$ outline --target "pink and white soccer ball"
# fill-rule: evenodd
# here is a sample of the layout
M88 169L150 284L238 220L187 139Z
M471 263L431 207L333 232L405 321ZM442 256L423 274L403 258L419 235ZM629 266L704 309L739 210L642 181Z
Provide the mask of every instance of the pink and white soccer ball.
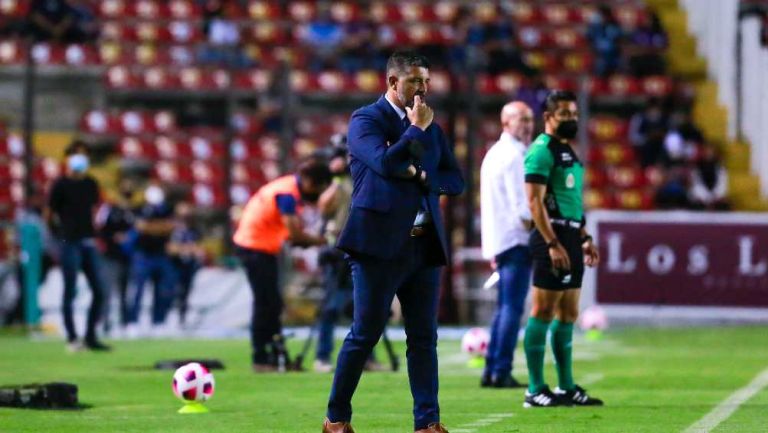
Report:
M581 312L579 322L581 329L585 331L590 330L605 330L608 326L608 320L604 309L596 305L594 305Z
M173 379L172 386L174 394L180 399L186 402L204 402L211 398L214 392L215 387L215 383L213 375L206 367L201 364L196 362L192 362L178 368L174 374Z
M463 352L475 356L484 356L486 355L490 339L490 336L487 330L483 328L470 328L464 335L462 339L461 346Z

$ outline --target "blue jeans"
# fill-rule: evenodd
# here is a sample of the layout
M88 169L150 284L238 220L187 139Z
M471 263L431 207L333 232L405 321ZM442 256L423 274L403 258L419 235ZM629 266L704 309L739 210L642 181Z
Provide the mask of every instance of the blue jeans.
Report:
M431 247L439 242L436 235L408 239L399 255L393 260L385 260L369 257L351 257L354 304L353 323L338 355L337 366L329 399L327 416L332 422L350 421L352 416L351 400L359 381L366 360L381 336L389 317L392 300L396 294L401 302L407 341L407 359L410 387L414 402L413 409L415 430L426 428L428 424L440 421L438 399L437 332L437 315L439 268L426 266L425 260Z
M516 246L496 256L497 267L500 277L498 295L498 308L493 320L491 331L491 337L486 357L485 376L503 379L511 374L515 347L516 347L521 318L530 284L532 264L531 252L528 246Z
M129 311L128 323L137 323L141 310L141 302L145 284L151 278L154 285L154 295L152 313L152 324L163 324L174 299L175 293L175 270L169 256L163 253L153 254L140 251L136 251L133 255L131 263L131 305Z
M70 342L78 339L74 321L72 306L77 293L76 287L78 272L82 269L85 275L92 293L92 299L88 314L86 340L96 340L96 327L101 317L104 299L104 286L100 273L100 255L96 248L94 240L90 239L64 240L61 244L60 260L64 282L64 290L62 306L62 310L67 337Z

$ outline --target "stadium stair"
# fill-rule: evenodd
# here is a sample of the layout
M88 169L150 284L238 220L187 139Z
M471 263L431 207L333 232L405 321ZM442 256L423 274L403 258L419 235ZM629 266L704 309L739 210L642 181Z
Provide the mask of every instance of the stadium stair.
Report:
M696 96L693 108L693 119L708 141L720 147L723 153L729 179L729 197L734 210L757 211L768 211L768 199L756 199L759 188L759 178L750 172L749 160L750 148L744 143L729 140L727 133L727 109L718 102L717 93L717 83L707 77L705 60L697 54L695 38L689 33L688 29L686 13L676 0L646 0L649 7L658 14L669 36L669 49L667 53L667 61L673 74L694 83L696 90Z

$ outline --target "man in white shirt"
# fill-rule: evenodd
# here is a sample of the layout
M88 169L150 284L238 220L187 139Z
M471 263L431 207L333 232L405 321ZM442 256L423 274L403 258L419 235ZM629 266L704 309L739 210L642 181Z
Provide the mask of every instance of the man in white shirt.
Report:
M524 386L516 381L511 374L514 351L517 341L520 322L530 282L532 262L528 245L531 216L525 191L524 160L527 145L531 142L534 126L533 112L527 104L514 100L504 106L500 115L503 131L499 140L488 150L481 167L481 228L483 257L491 260L499 274L498 308L493 321L485 368L481 382L481 387L514 388Z

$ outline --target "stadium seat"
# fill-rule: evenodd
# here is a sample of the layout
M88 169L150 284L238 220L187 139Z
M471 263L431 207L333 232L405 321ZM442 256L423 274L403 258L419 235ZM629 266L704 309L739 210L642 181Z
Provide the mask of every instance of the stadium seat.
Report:
M604 170L591 165L586 167L585 176L585 182L587 186L591 189L602 189L608 186L608 178Z
M192 198L194 203L199 206L209 207L218 206L222 206L224 203L224 195L220 188L205 184L198 183L193 185L192 192Z
M249 185L243 184L233 184L231 188L230 193L231 201L233 205L245 205L248 201L252 195L254 191Z
M605 190L599 189L590 189L585 190L584 199L585 206L589 209L614 209L616 206L616 202L614 196Z
M594 142L607 142L624 141L627 139L628 129L628 121L617 117L607 116L592 116L588 122L589 139Z
M139 158L151 160L155 160L159 158L157 148L152 142L140 139L141 138L130 136L125 136L120 139L118 143L118 150L121 156L132 158Z
M266 0L251 0L248 4L248 14L252 19L260 21L275 21L281 19L281 6L274 2Z
M256 141L252 141L242 137L238 137L233 140L230 146L230 150L233 160L239 162L244 162L262 158L261 150Z
M112 66L107 70L106 81L107 87L114 89L131 89L139 87L139 79L128 67L122 66Z
M299 1L294 0L288 4L287 11L290 18L293 22L304 23L311 21L316 17L317 11L315 2L299 0Z
M174 161L157 161L153 166L153 177L163 182L168 183L187 185L192 183L193 179L192 171L189 165L184 163L178 163Z
M191 163L192 176L195 182L209 184L222 184L224 176L224 168L219 164L212 163L207 161L202 161L196 160Z
M28 13L29 7L29 1L19 0L4 0L0 2L0 15L17 18L25 17Z
M615 201L618 208L629 210L640 210L651 209L653 206L653 195L650 191L642 189L628 189L626 190L621 190L616 192L615 197Z
M103 19L111 18L112 19L117 19L123 17L133 16L135 13L133 6L135 2L127 0L103 0L99 2L97 11Z
M189 20L201 17L202 13L196 2L189 0L171 0L168 4L168 11L170 18L178 20Z
M645 187L647 183L643 170L637 166L625 165L627 166L610 167L607 171L609 180L612 186L624 189L633 189Z
M121 129L119 120L117 119L109 113L101 110L92 110L84 113L80 121L80 130L87 133L107 135L120 133Z
M18 64L24 61L26 57L24 51L20 42L15 40L4 40L0 42L0 65L7 65Z

